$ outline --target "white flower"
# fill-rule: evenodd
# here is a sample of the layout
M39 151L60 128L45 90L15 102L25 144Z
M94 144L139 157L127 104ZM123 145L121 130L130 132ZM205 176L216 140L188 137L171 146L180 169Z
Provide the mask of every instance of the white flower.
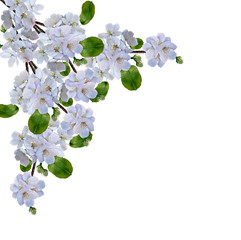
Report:
M17 105L21 105L23 101L23 90L20 88L15 88L17 89L12 89L14 90L10 91L10 95L11 99L10 100L12 104Z
M168 59L173 60L176 58L176 54L174 50L177 48L175 44L172 43L170 38L166 37L165 36L164 34L160 33L155 37L151 37L147 38L147 42L143 45L143 48L146 52L146 56L148 60L148 64L152 67L155 67L157 64L160 68L161 67L165 64Z
M71 139L72 137L72 135L68 135L67 131L64 130L60 128L58 128L57 131L58 134L60 139L59 142L59 143L61 147L64 151L67 150L66 141Z
M81 42L80 38L74 38L70 39L70 40L63 43L63 53L67 56L71 58L75 58L74 57L76 53L80 54L81 53L83 49L82 45L79 44L80 40Z
M138 44L137 40L134 36L134 33L131 31L126 30L122 32L122 37L129 45L130 46L136 46Z
M37 159L36 154L36 152L38 148L41 144L40 140L37 137L37 135L31 135L33 136L28 135L24 140L24 145L26 149L27 154L30 156L34 163Z
M97 35L101 38L107 38L111 37L120 36L121 34L121 32L119 30L120 27L119 24L116 24L114 25L110 23L106 25L106 29L107 33L104 33Z
M11 67L15 64L14 63L18 64L19 62L17 57L17 53L16 52L11 50L12 49L8 49L0 53L0 56L4 58L8 58L9 59L8 62L9 67Z
M29 11L30 11L36 14L40 14L39 11L40 11L44 8L43 5L39 4L36 4L36 0L28 0L26 3L27 6Z
M58 146L57 145L59 141L59 136L55 133L48 129L44 133L39 136L39 140L40 140L42 144L39 146L36 152L36 156L41 164L44 160L47 164L51 164L54 163L55 159L55 156L63 157L64 155L62 149Z
M61 25L62 23L62 16L58 14L53 14L49 17L51 18L46 19L44 22L45 26L48 27L57 27Z
M95 98L97 95L97 90L96 92L95 87L97 80L97 79L94 75L93 71L89 69L88 69L84 71L80 71L77 73L72 73L69 75L69 79L67 79L65 85L68 90L67 94L69 98L73 98L77 101L83 100L81 101L88 102L90 97L91 98Z
M64 78L59 72L55 72L48 70L50 69L44 68L43 70L45 73L47 75L54 80L54 81L59 83L63 83L63 78Z
M26 5L22 4L16 9L15 20L19 25L23 25L26 29L30 29L34 26L35 22L35 17L33 13L29 11ZM15 1L19 1L21 0L17 0Z
M10 7L10 10L13 10L22 5L23 5L24 2L26 2L26 0L5 0L6 5Z
M29 79L23 92L23 97L24 99L28 99L28 114L32 114L37 108L41 114L45 114L48 112L48 108L52 108L54 104L54 100L56 100L58 93L58 91L56 83L53 79L50 78L45 75L44 71L38 68L36 71L36 73L29 76Z
M62 63L64 62L60 62L54 59L50 60L49 59L47 66L52 72L60 72L65 71L66 68L64 64Z
M21 39L26 40L37 40L39 38L37 32L32 30L33 29L25 30L27 29L22 29L21 34Z
M98 56L96 58L99 68L103 71L108 71L110 67L111 63L111 60L109 56L107 56L107 54L105 51L103 52Z
M60 124L60 122L58 121L53 121L52 117L50 120L48 129L52 130L53 131L57 130L59 128Z
M21 148L23 146L25 138L27 137L29 130L27 126L26 125L23 129L22 133L21 134L15 131L14 133L13 131L11 143L13 145L17 145L18 148Z
M18 149L14 152L15 156L15 158L18 162L19 161L21 162L19 163L25 167L27 167L29 163L29 159L26 154L26 152L22 149Z
M29 172L26 173L17 175L16 180L15 178L15 183L10 186L10 188L13 193L13 197L17 199L18 203L20 206L24 204L28 207L30 207L34 205L34 200L39 197L40 197L44 194L42 190L46 187L44 181L40 180L36 177L31 176Z
M107 45L106 49L107 49L109 54L114 55L116 52L125 50L126 49L126 45L119 39L115 37L111 37L107 39Z
M14 83L14 87L17 88L18 88L18 87L22 89L23 88L24 88L28 80L29 73L25 70L26 71L22 71L19 76L16 76L14 80L15 80Z
M34 58L38 59L37 60L37 63L40 64L42 64L44 61L47 62L49 58L48 54L46 52L45 47L42 41L40 40L38 41L37 42L38 47L34 53Z
M131 65L129 62L129 61L131 58L128 54L122 51L121 52L117 52L113 57L112 61L112 65L110 66L111 70L111 74L112 74L117 78L119 79L121 76L121 70L128 71L130 69Z
M11 29L11 30L4 33L3 36L7 41L4 45L3 44L2 50L5 50L12 46L13 43L19 39L19 37L16 32L15 30Z
M82 106L80 104L76 104L76 106L72 106L68 108L68 114L65 115L64 120L61 124L62 129L67 131L68 135L79 134L81 138L86 138L89 136L89 132L94 131L94 127L93 123L95 119L94 119L93 115L92 117L93 111L90 109L86 109Z
M4 10L2 15L1 16L1 20L3 21L3 25L5 29L10 29L12 27L13 23L13 12L8 10Z
M91 70L93 70L95 75L98 79L98 82L102 82L104 78L111 80L115 79L114 78L114 77L113 75L109 73L109 69L104 71L103 71L99 68L95 67Z
M63 101L68 102L69 99L68 94L68 89L67 89L65 84L62 84L60 87L60 97Z
M75 15L69 12L69 13L66 14L62 19L62 20L65 25L69 25L70 26L75 27L79 25L79 16L77 15Z

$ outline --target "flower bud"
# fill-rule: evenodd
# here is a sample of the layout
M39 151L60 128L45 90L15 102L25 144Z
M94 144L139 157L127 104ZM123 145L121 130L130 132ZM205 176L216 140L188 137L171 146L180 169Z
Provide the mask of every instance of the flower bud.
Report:
M183 64L183 60L181 56L177 56L176 58L176 62L179 64Z
M32 215L36 215L37 211L37 209L33 207L31 207L30 206L29 211Z

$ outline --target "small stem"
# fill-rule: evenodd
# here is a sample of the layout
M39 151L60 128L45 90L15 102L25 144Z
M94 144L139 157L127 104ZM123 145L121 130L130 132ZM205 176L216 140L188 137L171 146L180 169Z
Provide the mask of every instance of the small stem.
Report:
M72 62L71 61L70 59L69 62L69 63L72 69L76 74L77 72L77 71L74 66Z
M25 63L26 70L29 74L29 69L28 62Z
M36 26L38 25L34 25L33 27L37 33L38 34L40 34L41 33Z
M45 31L37 25L35 23L34 28L36 31L38 28L39 33L45 33Z
M32 62L29 62L29 66L30 66L33 73L35 74L36 72L35 68L32 64Z
M38 21L35 21L35 23L41 26L46 27L44 24Z
M130 53L146 53L146 51L145 51L139 50L141 51L133 51Z
M55 104L61 108L61 110L63 110L67 115L68 112L61 104L57 103Z
M0 0L3 4L7 6L4 0Z
M31 64L37 69L38 68L36 64L32 61L31 60Z
M36 167L36 163L38 162L35 162L32 167L31 176L34 176L35 169Z

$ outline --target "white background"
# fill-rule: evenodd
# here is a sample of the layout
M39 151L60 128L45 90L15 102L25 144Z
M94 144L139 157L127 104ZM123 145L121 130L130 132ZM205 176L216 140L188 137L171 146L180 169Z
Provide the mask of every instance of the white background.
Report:
M136 92L128 92L117 79L111 83L107 100L97 104L89 104L96 118L94 137L88 148L78 150L70 148L65 154L74 166L74 175L67 180L61 180L51 176L45 179L46 184L45 195L36 201L38 212L36 216L29 215L25 206L19 207L16 200L11 197L9 186L19 172L19 163L15 161L13 152L15 148L10 145L11 133L15 130L20 131L27 122L28 115L20 113L12 119L0 119L1 144L0 205L0 239L35 239L130 240L241 240L241 188L241 154L240 150L241 138L241 74L240 70L241 38L240 22L241 18L239 0L201 0L172 0L164 1L150 0L143 2L135 0L95 0L96 10L95 18L86 28L88 36L95 35L104 31L106 22L119 23L123 30L127 28L134 31L137 37L145 38L163 32L178 45L177 54L183 56L185 65L178 65L174 62L168 62L163 69L145 66L141 71L143 78L142 87ZM59 1L55 0L38 0L46 7L39 18L40 22L53 13L80 13L82 2L78 0ZM0 59L1 77L1 89L0 102L7 104L14 77L23 69L23 65L10 69L5 59Z

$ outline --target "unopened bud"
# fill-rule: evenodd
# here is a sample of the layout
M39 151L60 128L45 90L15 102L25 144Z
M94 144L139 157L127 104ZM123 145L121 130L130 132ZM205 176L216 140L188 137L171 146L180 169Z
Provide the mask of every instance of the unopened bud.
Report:
M179 64L183 64L183 60L181 56L177 56L176 58L176 62Z
M32 215L36 215L37 211L37 209L33 207L31 207L30 206L29 211Z

